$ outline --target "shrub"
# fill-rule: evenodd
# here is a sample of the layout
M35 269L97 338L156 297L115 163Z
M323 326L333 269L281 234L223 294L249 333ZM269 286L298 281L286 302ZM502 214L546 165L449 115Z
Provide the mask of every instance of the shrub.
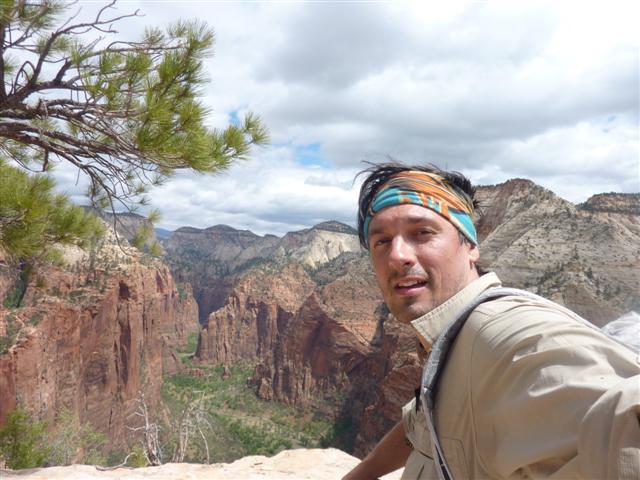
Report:
M45 435L46 442L49 446L49 452L47 456L47 463L51 465L69 465L74 461L78 451L82 449L85 453L81 461L87 464L102 464L106 463L106 459L100 451L106 440L105 435L94 430L92 426L88 423L81 426L77 425L75 416L70 410L65 408L58 415L54 429Z
M42 465L45 458L48 454L48 449L42 440L46 424L40 421L33 421L28 413L23 408L17 408L8 414L6 425L0 429L0 456L4 458L7 466L12 469L21 469L37 467Z
M134 468L138 468L145 467L149 464L145 454L142 445L137 445L133 447L133 448L127 461L127 465Z

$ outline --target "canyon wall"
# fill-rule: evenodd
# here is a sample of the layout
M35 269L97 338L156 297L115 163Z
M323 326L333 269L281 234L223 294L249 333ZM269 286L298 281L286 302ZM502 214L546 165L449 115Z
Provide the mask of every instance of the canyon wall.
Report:
M530 290L569 307L595 324L601 326L631 310L640 310L640 242L640 194L598 194L577 207L528 180L512 180L498 186L479 188L478 196L485 206L478 227L480 237L481 265L496 272L505 284Z
M335 421L337 445L363 456L399 418L401 406L415 394L422 363L411 328L396 321L385 308L365 251L360 250L356 231L338 222L327 222L277 238L217 225L207 229L181 228L162 243L167 253L166 264L115 243L112 233L95 253L68 249L65 267L39 265L21 286L21 269L0 253L0 295L6 302L0 309L0 424L19 403L39 418L52 420L64 408L71 410L78 420L108 434L113 446L127 442L138 392L143 391L149 403L158 405L162 375L176 373L181 367L177 350L202 323L195 362L228 365L244 360L256 365L249 381L260 398L313 409ZM477 189L482 205L478 226L482 267L496 271L506 285L529 289L568 306L599 326L631 310L640 308L640 194L599 194L576 206L529 181L518 179ZM128 233L136 231L138 217L126 217Z
M167 266L128 247L117 247L112 235L100 249L92 254L72 249L67 250L67 266L38 265L31 273L19 305L0 306L0 338L5 339L0 355L0 425L6 420L6 415L18 405L23 406L38 418L54 421L56 414L65 409L71 410L81 425L88 422L97 430L107 434L112 446L126 443L129 433L125 426L136 424L136 419L130 417L136 406L137 392L144 392L148 403L157 406L163 374L175 372L181 365L175 349L186 343L189 335L198 331L197 306L189 290L179 292ZM14 279L4 291L20 287L15 281L17 266L6 263L1 276Z

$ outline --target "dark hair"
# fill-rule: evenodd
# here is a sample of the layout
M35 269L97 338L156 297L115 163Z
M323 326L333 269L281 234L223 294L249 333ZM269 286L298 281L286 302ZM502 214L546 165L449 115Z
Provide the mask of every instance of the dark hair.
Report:
M401 172L412 170L438 174L446 180L459 194L468 198L472 203L474 208L478 207L478 202L475 198L475 188L471 183L471 181L462 174L454 171L445 171L432 164L416 165L408 165L394 161L380 164L374 164L358 173L356 177L365 174L367 175L361 187L359 197L359 205L357 225L360 243L364 249L368 249L364 228L365 219L370 205L379 189L386 183L389 178Z

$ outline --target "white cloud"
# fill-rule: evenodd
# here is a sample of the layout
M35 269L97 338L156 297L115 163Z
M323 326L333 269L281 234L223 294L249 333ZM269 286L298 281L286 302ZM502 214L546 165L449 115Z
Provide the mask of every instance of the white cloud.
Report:
M334 171L326 174L312 166L300 166L293 158L294 150L291 146L257 152L253 161L234 165L228 173L207 179L189 174L182 174L174 180L152 192L151 197L154 206L164 212L162 226L172 229L187 225L203 228L217 224L228 224L236 228L249 229L259 234L272 233L281 235L289 231L305 228L323 221L335 219L349 224L354 224L357 198L357 185L347 187L354 175L354 171Z
M385 161L387 154L410 163L431 162L469 174L474 181L489 184L515 177L530 178L573 202L603 191L639 191L640 159L638 132L640 41L636 24L640 11L635 2L493 2L396 2L392 3L278 2L273 3L197 2L120 2L122 12L139 8L148 16L128 22L122 33L133 37L144 25L165 24L179 17L205 19L216 31L215 56L205 64L213 83L206 88L206 101L212 110L211 127L224 127L233 112L258 112L270 129L273 145L256 151L253 160L236 165L226 174L212 177L181 174L152 194L153 204L164 212L163 226L174 228L183 225L204 227L219 223L265 232L282 233L333 218L353 224L357 191L349 185L364 160ZM310 145L318 161L307 162ZM70 174L64 184L74 184Z

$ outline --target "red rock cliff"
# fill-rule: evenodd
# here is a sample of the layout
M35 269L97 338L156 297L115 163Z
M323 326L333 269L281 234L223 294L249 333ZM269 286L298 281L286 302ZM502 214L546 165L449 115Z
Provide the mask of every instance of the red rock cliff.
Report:
M7 413L20 404L40 418L52 419L64 407L74 412L82 424L88 421L98 430L107 433L113 444L121 444L127 435L125 425L133 423L129 416L135 408L135 400L139 391L144 391L151 404L158 401L163 371L169 373L178 369L178 360L173 351L175 347L185 343L189 334L197 331L197 306L188 291L179 294L167 267L156 261L147 267L132 257L106 268L85 269L78 264L74 268L84 273L77 273L53 267L42 267L33 273L19 309L0 308L0 335L13 339L13 345L0 354L0 424L5 420Z

